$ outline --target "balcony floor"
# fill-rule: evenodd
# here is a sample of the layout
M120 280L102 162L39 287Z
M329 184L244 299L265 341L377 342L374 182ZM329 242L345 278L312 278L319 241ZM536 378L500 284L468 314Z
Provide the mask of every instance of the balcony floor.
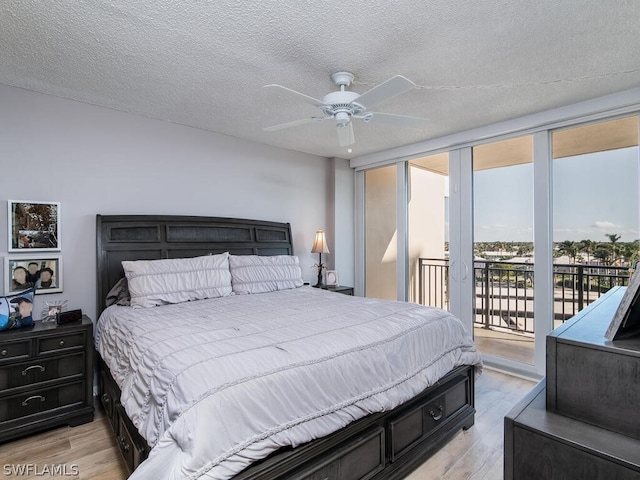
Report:
M533 335L522 334L488 329L476 326L474 329L474 340L477 347L481 352L509 359L515 361L532 365L534 364L534 339Z

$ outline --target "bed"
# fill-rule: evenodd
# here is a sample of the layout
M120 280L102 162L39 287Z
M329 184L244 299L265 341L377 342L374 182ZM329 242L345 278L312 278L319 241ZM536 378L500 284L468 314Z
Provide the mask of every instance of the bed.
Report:
M97 300L101 314L95 328L99 373L100 399L132 478L338 479L375 478L402 478L461 430L474 424L474 381L481 368L480 356L461 323L446 312L413 304L352 297L311 287L271 282L265 266L295 271L290 225L285 223L211 217L97 215ZM228 262L235 291L226 290L192 301L177 301L147 308L105 304L109 291L133 268L161 265L216 265L210 269L226 273L216 262ZM245 284L241 273L255 266L261 290L252 290L253 280Z

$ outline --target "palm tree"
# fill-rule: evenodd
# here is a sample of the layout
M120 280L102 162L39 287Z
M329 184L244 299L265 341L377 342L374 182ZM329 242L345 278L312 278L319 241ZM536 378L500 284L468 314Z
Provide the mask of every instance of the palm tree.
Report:
M618 241L621 237L621 235L617 234L605 234L605 236L609 238L610 242L611 242L612 254L611 264L613 265L618 260L616 245Z
M605 265L609 264L609 260L611 256L611 249L610 245L603 243L599 243L596 247L593 253L593 257L599 260L601 265Z
M558 253L566 255L571 259L571 263L575 263L576 258L578 254L578 246L575 241L562 241L558 246Z
M580 253L581 252L582 252L586 253L587 257L587 259L586 263L589 264L591 259L590 257L592 256L596 244L597 243L592 240L585 239L585 240L580 241L578 245Z
M621 253L623 258L627 265L631 265L640 258L640 240L634 240L636 241L626 243L622 245L622 251Z
M517 255L521 256L526 256L532 253L533 251L533 244L529 242L524 242L526 243L521 243L518 247Z

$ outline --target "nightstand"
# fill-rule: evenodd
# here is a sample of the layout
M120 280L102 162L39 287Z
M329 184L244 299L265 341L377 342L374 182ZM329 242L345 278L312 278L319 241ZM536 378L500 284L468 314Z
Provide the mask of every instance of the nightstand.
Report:
M36 321L33 327L0 332L0 442L12 439L56 426L65 425L76 426L93 420L93 324L86 315L79 321L59 326L54 323Z
M325 285L319 288L323 288L322 289L347 295L353 296L354 294L354 288L349 286L337 285Z

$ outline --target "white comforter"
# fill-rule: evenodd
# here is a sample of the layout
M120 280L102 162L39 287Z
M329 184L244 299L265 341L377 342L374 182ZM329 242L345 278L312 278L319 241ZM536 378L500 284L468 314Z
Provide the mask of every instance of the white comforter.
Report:
M430 386L456 365L481 365L480 356L461 322L445 311L413 304L352 297L309 287L252 295L240 295L141 309L111 305L100 317L95 332L96 347L122 390L121 402L130 418L152 448L149 458L134 472L131 479L229 478L284 445L298 445L328 434L369 413L390 410Z

